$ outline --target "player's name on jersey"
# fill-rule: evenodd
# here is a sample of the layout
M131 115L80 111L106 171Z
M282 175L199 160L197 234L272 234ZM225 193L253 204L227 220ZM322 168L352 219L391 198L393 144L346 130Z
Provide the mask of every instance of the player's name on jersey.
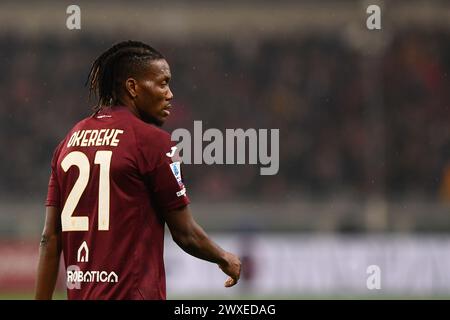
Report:
M118 146L120 139L117 137L125 131L118 129L94 129L92 130L79 130L74 132L67 143L67 148L72 147L79 146L83 147L98 146Z

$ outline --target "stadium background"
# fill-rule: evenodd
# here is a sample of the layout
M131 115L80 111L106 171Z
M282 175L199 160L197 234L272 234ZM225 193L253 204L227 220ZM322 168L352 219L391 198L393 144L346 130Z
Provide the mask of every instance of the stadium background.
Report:
M280 170L276 176L260 176L257 165L184 165L183 170L194 213L200 224L223 246L240 254L244 263L242 282L234 289L223 289L224 277L215 266L192 258L175 246L167 233L166 262L169 298L329 298L450 297L450 216L449 211L450 189L450 3L446 1L292 1L261 1L253 0L217 2L195 0L187 2L117 1L53 1L31 2L3 1L0 5L0 118L1 124L0 147L0 298L31 298L40 236L44 219L44 201L53 149L75 122L91 113L85 83L90 62L113 43L126 39L137 39L149 43L164 53L173 69L174 112L166 128L169 132L180 127L192 130L194 120L203 120L203 128L280 128ZM370 31L366 29L366 7L371 4L381 5L382 30ZM68 30L66 9L72 3L81 7L81 30ZM381 290L369 290L366 285L369 265L378 265L381 271ZM58 290L63 293L64 283L61 279Z

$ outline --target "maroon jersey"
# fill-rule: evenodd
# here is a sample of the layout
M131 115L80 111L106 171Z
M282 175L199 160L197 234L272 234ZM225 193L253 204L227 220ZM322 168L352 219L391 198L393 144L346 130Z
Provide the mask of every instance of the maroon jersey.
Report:
M94 115L79 122L56 148L53 158L46 205L58 207L61 212L62 241L69 299L166 299L165 274L163 258L164 222L161 212L181 207L190 203L181 179L180 162L173 159L174 149L168 133L137 118L125 107L114 107L105 109Z

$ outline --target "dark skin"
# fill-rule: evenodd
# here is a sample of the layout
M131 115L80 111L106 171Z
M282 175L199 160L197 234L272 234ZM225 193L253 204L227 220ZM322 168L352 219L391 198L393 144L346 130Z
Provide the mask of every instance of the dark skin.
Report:
M55 207L46 207L46 216L44 228L40 244L36 286L35 293L35 299L40 300L51 300L57 279L60 259L62 249L61 236L60 211Z
M128 107L132 113L145 122L154 124L158 126L162 126L167 118L170 114L171 102L173 95L170 89L169 84L171 77L170 68L166 60L162 59L150 62L148 66L143 70L142 74L136 77L130 77L125 80L124 85L120 89L121 95L119 99L119 103Z
M146 122L161 126L170 114L171 102L173 95L169 86L171 75L169 66L165 59L152 61L139 77L130 77L125 80L119 94L118 103L127 106L134 115ZM224 250L212 241L201 227L195 222L188 205L183 207L163 213L173 239L184 251L195 257L217 264L222 271L229 276L225 282L225 287L232 287L238 282L241 270L241 262L237 256ZM53 294L57 278L62 247L61 238L61 223L60 219L61 213L60 209L55 207L47 207L45 224L40 246L35 299L51 299Z

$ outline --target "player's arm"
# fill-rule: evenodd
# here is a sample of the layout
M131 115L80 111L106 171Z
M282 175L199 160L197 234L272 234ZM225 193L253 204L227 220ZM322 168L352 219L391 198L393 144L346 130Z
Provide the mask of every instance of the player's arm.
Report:
M237 256L224 250L212 241L201 227L195 221L187 205L180 208L166 212L165 217L166 222L170 230L173 240L186 252L196 257L219 265L223 272L229 276L225 283L225 287L230 287L236 284L240 277L241 263Z
M38 267L37 274L37 279L35 293L35 299L40 300L51 299L54 291L58 274L61 249L61 240L60 213L57 207L48 206L46 209L46 216L44 228L40 242Z

